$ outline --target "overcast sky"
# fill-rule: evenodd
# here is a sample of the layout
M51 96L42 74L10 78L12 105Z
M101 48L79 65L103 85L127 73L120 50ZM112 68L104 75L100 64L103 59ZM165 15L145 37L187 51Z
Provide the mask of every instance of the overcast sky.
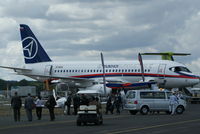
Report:
M23 57L19 31L19 24L28 24L52 60L61 62L63 61L100 60L100 52L103 52L105 60L137 60L137 54L140 52L166 52L166 51L191 53L191 56L175 58L176 60L186 64L190 70L199 74L200 70L200 0L1 0L0 5L0 65L13 66L20 67L24 65L24 61ZM0 69L0 78L7 80L16 80L27 79L27 77L12 75L13 71L11 70ZM149 57L145 55L144 59L158 59L161 57L153 56Z

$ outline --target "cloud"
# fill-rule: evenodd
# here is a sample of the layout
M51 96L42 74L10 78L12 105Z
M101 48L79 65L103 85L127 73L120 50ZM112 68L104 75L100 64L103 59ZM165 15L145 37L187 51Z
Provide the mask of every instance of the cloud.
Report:
M0 63L0 65L11 65L16 66L24 64L22 54L19 31L19 23L28 24L51 58L55 61L100 60L100 52L104 53L106 60L129 60L137 59L138 52L163 52L167 51L192 53L191 56L176 58L179 61L183 62L187 65L191 65L191 70L197 72L200 65L199 58L200 41L199 37L200 5L200 1L196 0L191 1L173 0L158 1L154 0L126 0L122 1L116 0L103 0L99 1L93 0L42 0L6 0L0 2L0 33L1 37L0 44L0 58L3 59ZM2 77L7 79L18 78L6 74L1 71L0 73ZM152 57L154 59L158 59L158 57ZM144 57L150 59L151 57Z

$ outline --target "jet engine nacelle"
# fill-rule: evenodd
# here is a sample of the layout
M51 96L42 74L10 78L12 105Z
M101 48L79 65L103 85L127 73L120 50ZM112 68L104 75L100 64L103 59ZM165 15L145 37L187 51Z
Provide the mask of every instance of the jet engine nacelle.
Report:
M102 95L106 95L111 93L112 89L107 87L106 88L106 94L104 90L104 85L102 84L95 84L95 85L85 88L79 88L79 90L87 90L89 93L89 91L98 93Z

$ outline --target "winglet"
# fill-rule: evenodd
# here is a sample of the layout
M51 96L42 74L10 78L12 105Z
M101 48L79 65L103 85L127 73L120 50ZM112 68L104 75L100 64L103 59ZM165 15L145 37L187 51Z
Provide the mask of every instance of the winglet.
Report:
M22 24L20 24L20 31L22 44L24 57L26 65L27 64L43 62L48 62L52 61L47 54L43 48L40 43L35 36L31 30L28 25Z

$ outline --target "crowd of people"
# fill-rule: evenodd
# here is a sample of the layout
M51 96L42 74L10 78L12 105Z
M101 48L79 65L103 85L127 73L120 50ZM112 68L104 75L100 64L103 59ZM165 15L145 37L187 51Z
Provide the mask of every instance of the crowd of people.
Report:
M50 117L50 121L54 121L55 119L54 109L56 105L56 101L53 95L50 95L45 103L44 104L44 99L43 101L39 95L35 100L31 95L32 94L28 94L24 101L24 109L25 109L28 121L32 121L33 119L32 113L33 109L36 109L36 115L38 120L41 120L42 116L42 111L43 107L44 107L48 108ZM73 104L74 111L73 112L74 115L77 115L78 109L80 105L96 105L97 107L97 111L99 112L100 107L101 109L101 104L98 97L91 96L89 97L83 94L80 96L76 94L74 95L68 95L65 105L67 109L67 115L70 115L72 110L71 109L71 105ZM14 117L14 121L20 121L20 112L22 105L22 100L20 96L19 97L16 91L15 94L12 98L11 101L11 105L13 109Z
M97 108L98 113L101 108L102 108L98 97L90 96L89 97L83 94L80 95L76 94L74 95L68 95L65 105L67 109L67 115L71 115L72 114L77 115L78 109L80 105L95 105L98 107ZM36 113L38 120L41 120L42 116L42 109L44 106L44 99L43 101L39 95L36 100L32 97L31 98L31 94L27 94L29 95L25 98L24 105L28 121L32 121L33 119L32 114L32 110L36 108ZM116 93L118 94L112 94L108 95L105 110L105 114L109 113L113 114L115 110L116 114L120 114L122 109L123 109L123 101L124 101L120 93ZM14 117L14 121L20 121L20 110L22 106L22 101L20 97L18 95L16 91L15 94L12 98L11 101L11 105L13 109ZM177 101L182 98L182 94L179 92L173 92L171 96L169 98L169 111L173 116L175 113L176 106L179 102ZM45 107L48 108L51 122L52 121L56 120L55 119L54 109L56 105L56 101L53 95L50 95L45 103ZM73 113L70 112L72 112L71 107L72 104L73 106Z

